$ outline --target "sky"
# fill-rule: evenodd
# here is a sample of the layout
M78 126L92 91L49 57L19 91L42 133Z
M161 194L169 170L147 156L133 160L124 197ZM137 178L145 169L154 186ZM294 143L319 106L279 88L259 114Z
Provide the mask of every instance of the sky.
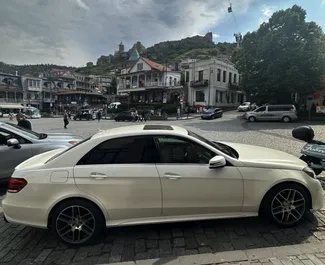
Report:
M234 32L241 32L244 36L246 32L256 30L262 22L267 21L274 11L291 7L295 4L302 6L307 12L307 21L314 21L325 29L325 0L227 0L68 0L2 0L0 11L0 61L12 64L25 64L48 63L71 66L84 66L88 61L96 63L97 57L114 53L121 41L125 44L125 50L130 49L135 42L140 41L146 48L161 41L176 40L195 35L204 35L209 31L213 33L214 42L234 42ZM226 12L231 2L233 13Z

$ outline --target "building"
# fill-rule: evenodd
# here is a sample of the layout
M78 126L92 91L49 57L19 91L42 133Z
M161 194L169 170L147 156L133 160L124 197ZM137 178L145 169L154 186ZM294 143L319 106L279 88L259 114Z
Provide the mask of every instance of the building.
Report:
M0 73L0 103L14 103L23 104L23 89L21 81L21 77L20 77L17 72L16 75L7 74L3 73Z
M203 106L234 107L245 101L246 97L244 92L240 91L239 86L239 80L240 76L237 70L229 60L222 60L215 58L197 61L189 63L189 67L186 71L189 77L188 92L188 101L190 105Z
M34 77L30 75L23 75L22 77L21 75L21 80L24 93L24 98L23 102L24 106L30 106L35 107L39 109L43 108L42 94L42 90L43 82L42 78Z
M169 102L174 102L179 97L182 92L181 79L181 73L179 72L173 71L168 67L162 65L143 57L139 57L130 68L123 69L118 76L118 81L117 92L119 95L128 94L131 101L148 103L153 102L160 102L164 103Z

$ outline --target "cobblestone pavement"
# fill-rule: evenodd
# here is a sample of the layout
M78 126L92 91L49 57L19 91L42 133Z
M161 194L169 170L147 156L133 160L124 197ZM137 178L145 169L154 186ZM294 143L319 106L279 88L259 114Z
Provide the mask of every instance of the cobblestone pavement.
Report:
M169 264L193 264L191 263L179 263L175 258L185 255L193 255L193 260L201 255L215 255L229 251L228 256L234 257L245 251L246 258L241 259L235 258L198 264L206 264L223 263L247 265L251 263L258 264L275 264L313 265L323 264L325 259L325 209L313 214L309 214L306 220L299 227L288 229L280 229L258 218L196 222L116 228L107 229L100 244L78 248L68 248L46 231L5 223L0 212L0 264L21 264L79 264L104 264L116 262L131 262L126 264L135 265L134 261L157 259L151 263L136 262L136 264L168 264L166 258L170 260ZM302 144L295 140L272 134L266 134L263 130L247 127L238 117L237 113L232 112L225 114L222 119L210 121L202 121L198 119L186 121L170 121L169 124L182 125L210 139L226 141L241 142L274 148L298 155ZM35 130L41 132L72 132L86 137L102 129L124 126L131 123L117 123L113 121L89 122L72 121L67 130L62 129L62 119L44 119L32 121ZM268 256L259 257L258 255L265 252L267 248L291 246L297 244L319 246L318 250L310 250L308 255L295 253L276 259L276 255L273 249ZM324 247L320 252L320 247Z

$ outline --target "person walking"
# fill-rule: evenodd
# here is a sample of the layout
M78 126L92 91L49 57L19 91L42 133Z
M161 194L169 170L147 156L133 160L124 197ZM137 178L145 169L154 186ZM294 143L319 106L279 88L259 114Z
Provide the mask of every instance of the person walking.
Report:
M67 125L69 124L68 115L67 111L65 109L63 118L64 124L64 128L67 129Z
M18 126L28 130L32 130L31 122L26 119L24 114L22 113L18 113L16 116L16 121L17 119L18 125L17 123Z
M97 114L97 119L99 123L101 119L102 114L101 116L101 111L98 111Z

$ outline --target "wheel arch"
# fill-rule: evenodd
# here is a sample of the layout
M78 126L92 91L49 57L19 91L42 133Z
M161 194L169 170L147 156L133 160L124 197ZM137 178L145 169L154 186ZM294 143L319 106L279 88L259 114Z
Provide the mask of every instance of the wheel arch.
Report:
M51 227L53 214L60 204L71 200L78 200L87 202L92 204L98 209L101 214L103 219L106 221L106 216L104 210L96 203L90 199L78 196L74 196L76 197L70 197L62 199L56 202L53 206L49 212L47 219L47 226L50 230ZM105 225L106 227L106 222Z
M303 188L306 193L308 197L308 201L309 205L308 206L308 210L312 208L312 197L310 192L306 186L303 183L294 181L285 181L277 183L276 184L269 188L267 192L264 195L261 201L258 209L258 213L259 215L263 214L263 205L265 204L265 200L271 191L275 189L277 187L281 185L287 184L291 185L290 184L298 185L302 188Z

